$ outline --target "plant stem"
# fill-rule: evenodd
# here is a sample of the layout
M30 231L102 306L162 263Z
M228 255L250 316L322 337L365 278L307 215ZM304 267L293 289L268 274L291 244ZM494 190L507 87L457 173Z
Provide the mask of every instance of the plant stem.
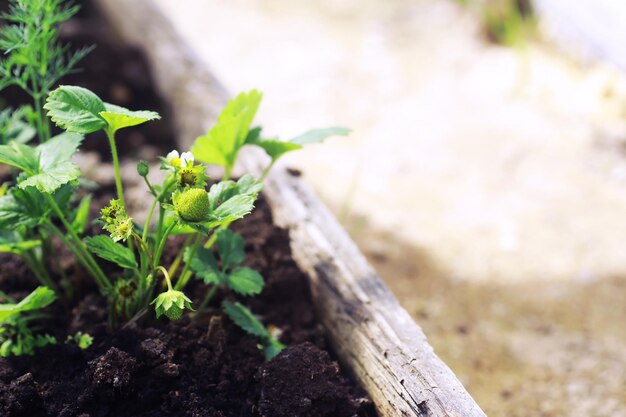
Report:
M27 265L33 272L39 281L44 285L58 292L58 287L52 280L47 272L35 255L28 252L25 252L20 255Z
M196 312L193 317L192 320L196 320L199 316L202 310L207 307L207 306L215 295L217 291L218 287L217 285L213 285L212 287L207 293L205 297L200 305L197 309Z
M49 127L47 121L43 108L42 101L41 93L37 93L32 95L35 107L36 122L36 126L40 141L42 143L46 142L50 137Z
M44 193L49 203L63 224L70 236L74 241L76 245L76 250L81 253L83 260L83 264L89 269L97 283L104 289L112 289L113 287L109 280L106 278L105 274L85 247L82 241L66 218L54 199L49 193ZM59 231L58 235L65 243L68 239ZM53 228L56 228L48 218L47 221Z
M163 274L167 283L168 291L172 291L173 290L171 282L170 277L166 269L162 266L158 266L156 269L161 271Z
M115 173L115 179L116 187L118 198L122 206L126 209L123 191L123 187L121 179L121 174L119 161L117 149L114 136L114 133L111 129L107 128L105 132L109 141Z
M158 198L155 198L149 209L147 217L144 226L142 236L141 238L143 242L146 242L148 237L150 225L154 211L156 207L156 206L159 202Z
M100 288L109 288L108 284L107 286L108 281L105 276L104 281L103 281L101 276L95 271L92 264L88 262L81 251L76 248L63 232L59 229L52 223L47 220L47 224L50 229L65 245L76 257L81 264L83 265L96 281Z
M276 161L275 159L272 159L271 163L265 168L259 180L260 181L264 181L264 180L274 165Z
M232 172L232 166L225 166L225 172L223 177L222 180L223 181L229 180Z
M148 187L151 194L155 197L157 197L158 194L148 179L147 176L143 176L144 181Z
M191 260L195 255L202 239L202 235L197 234L191 249L188 262L186 262L179 279L176 284L175 288L178 290L184 289L191 276L188 272L191 262Z
M186 249L189 245L191 242L192 237L193 239L193 235L189 235L185 240L178 254L172 263L168 271L169 275L173 277L176 273L184 256Z
M164 232L156 248L155 253L153 260L153 268L157 268L164 248L165 244L170 233L174 228L176 224L175 222L172 222Z

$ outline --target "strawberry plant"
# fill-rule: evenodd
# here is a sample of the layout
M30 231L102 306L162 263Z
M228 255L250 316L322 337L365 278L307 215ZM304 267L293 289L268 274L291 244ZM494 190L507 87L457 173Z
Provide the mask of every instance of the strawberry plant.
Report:
M137 173L146 184L146 195L152 200L145 219L139 224L127 204L117 147L117 131L160 119L159 114L145 110L131 110L105 102L86 88L64 85L53 88L61 77L71 71L88 50L72 54L58 42L58 24L73 15L77 9L59 0L37 0L31 2L12 0L10 13L2 17L10 23L0 31L0 47L5 53L0 64L0 88L12 85L20 87L32 97L32 106L0 112L0 162L12 168L12 180L0 187L0 252L10 252L22 258L42 286L19 304L5 296L7 304L0 306L0 354L32 353L34 348L55 341L44 334L35 335L30 325L37 311L52 303L57 295L68 303L76 292L58 261L54 241L60 241L93 280L108 303L109 327L113 329L129 321L147 320L151 316L177 320L188 310L199 316L219 289L244 297L258 295L263 289L265 279L256 271L241 264L245 261L243 237L229 230L230 225L249 214L263 188L263 180L279 158L310 143L319 142L332 135L345 135L349 130L341 128L316 129L287 141L262 137L261 127L251 127L263 95L255 90L240 94L228 103L211 129L197 139L189 152L172 151L161 158L162 181L153 184L149 179L150 165L143 160L137 164ZM105 207L101 207L98 221L103 234L92 236L86 234L91 197L77 198L81 183L81 170L71 159L89 135L99 131L105 132L112 157L116 194ZM226 302L223 309L238 326L258 337L267 357L275 355L283 347L243 304ZM239 153L244 146L261 147L271 159L259 179L247 173L236 180L230 179ZM209 286L202 302L195 307L185 291L194 277ZM166 264L163 256L168 240L181 235L186 238L171 263ZM224 177L219 181L209 181L205 163L224 167ZM83 348L91 345L91 336L79 334L69 339ZM105 273L101 261L117 265L116 273ZM63 131L54 136L48 119ZM49 272L50 265L56 265L56 274Z

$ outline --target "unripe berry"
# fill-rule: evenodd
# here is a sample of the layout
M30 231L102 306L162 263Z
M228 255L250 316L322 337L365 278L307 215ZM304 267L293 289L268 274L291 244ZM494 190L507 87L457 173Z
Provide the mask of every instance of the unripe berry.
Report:
M191 222L198 222L203 220L206 218L210 208L210 204L207 192L203 189L191 188L184 191L179 195L175 202L176 209L179 215L184 219Z

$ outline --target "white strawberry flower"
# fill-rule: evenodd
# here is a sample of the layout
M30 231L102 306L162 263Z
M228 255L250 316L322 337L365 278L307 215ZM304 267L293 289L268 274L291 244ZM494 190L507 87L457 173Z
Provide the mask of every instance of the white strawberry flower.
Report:
M184 167L194 163L194 155L190 152L184 152L180 155L178 151L174 150L167 154L165 161L168 167L174 169Z

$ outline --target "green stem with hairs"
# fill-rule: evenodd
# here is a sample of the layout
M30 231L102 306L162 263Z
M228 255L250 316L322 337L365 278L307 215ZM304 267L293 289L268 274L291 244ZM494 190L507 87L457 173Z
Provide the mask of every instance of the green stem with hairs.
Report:
M188 262L186 262L179 279L176 284L175 288L178 290L184 289L189 280L192 275L189 270L191 262L191 260L195 255L200 245L202 239L202 235L197 234L194 241L193 245L191 247Z
M41 263L36 256L28 251L25 252L20 255L27 265L33 272L39 281L44 285L58 292L58 288L49 275Z
M193 316L192 320L197 320L202 310L206 308L215 295L218 289L218 285L213 285L212 287L207 293L205 297L198 308L196 312Z
M155 253L153 260L153 268L157 268L166 242L169 235L174 228L176 224L174 221L165 230L156 248Z
M123 187L121 179L121 173L118 154L115 140L114 133L110 128L105 128L105 132L109 141L112 158L115 174L115 181L118 199L125 210L126 208L123 191Z
M62 211L52 196L48 193L44 193L45 196L55 213L59 218L74 242L76 246L75 250L82 255L83 263L92 274L94 278L101 288L110 290L114 287L107 278L104 273L85 246L80 238L69 222L65 217ZM61 231L58 235L65 243L67 240ZM47 221L48 223L53 229L56 228L48 218Z

